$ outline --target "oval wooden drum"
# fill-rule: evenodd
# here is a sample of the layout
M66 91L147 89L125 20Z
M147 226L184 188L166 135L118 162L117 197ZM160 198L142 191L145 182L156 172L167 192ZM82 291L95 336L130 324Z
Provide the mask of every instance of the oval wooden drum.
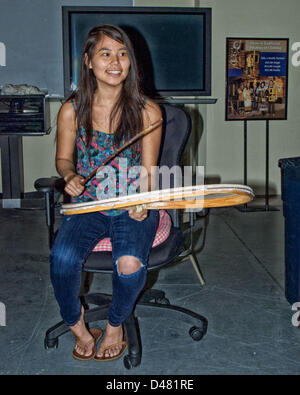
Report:
M81 203L66 204L62 205L61 212L66 215L81 214L98 211L103 211L113 209L128 209L134 207L152 209L197 209L217 207L225 207L245 204L251 201L254 197L253 191L249 186L230 184L215 184L213 185L200 185L160 190L108 199Z

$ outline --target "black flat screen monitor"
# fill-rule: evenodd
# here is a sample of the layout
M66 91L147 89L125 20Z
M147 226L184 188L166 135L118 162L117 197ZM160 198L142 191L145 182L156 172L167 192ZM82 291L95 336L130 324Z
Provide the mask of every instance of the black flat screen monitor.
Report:
M90 29L101 24L110 24L117 25L124 29L129 36L133 44L142 80L142 88L145 94L151 97L162 96L211 96L211 8L200 8L128 7L63 7L64 90L65 98L77 87L80 67L80 60L85 39Z

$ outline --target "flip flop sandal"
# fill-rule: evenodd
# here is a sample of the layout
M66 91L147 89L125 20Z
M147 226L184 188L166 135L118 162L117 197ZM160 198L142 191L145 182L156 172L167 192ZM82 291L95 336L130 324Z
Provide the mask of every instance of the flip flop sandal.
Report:
M96 353L96 347L98 342L102 336L104 332L100 329L90 329L90 334L94 337L88 343L84 344L80 342L78 338L76 338L76 345L83 349L84 353L85 353L91 343L95 343L94 344L91 354L86 356L78 353L74 347L74 349L72 353L72 355L75 359L84 361L93 359Z
M122 341L111 345L103 349L103 355L102 357L98 357L95 352L94 359L96 361L104 362L108 361L112 361L120 358L124 353L127 347L127 343L126 339ZM115 356L110 357L105 357L105 351L118 346L122 346L120 352Z

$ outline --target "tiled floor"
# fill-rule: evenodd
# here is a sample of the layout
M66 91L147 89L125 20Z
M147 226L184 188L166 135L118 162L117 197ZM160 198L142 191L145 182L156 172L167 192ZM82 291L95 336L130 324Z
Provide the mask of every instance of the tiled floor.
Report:
M112 375L176 374L259 374L300 374L300 331L291 322L293 312L284 295L284 222L282 211L254 212L241 212L234 208L211 209L204 232L202 228L206 222L202 219L197 219L195 232L196 240L195 250L207 284L202 287L189 261L173 264L160 271L155 287L164 289L171 303L193 310L206 316L208 320L208 332L200 342L194 342L188 334L189 326L178 320L170 319L164 315L139 319L143 349L142 364L133 370L126 370L122 359L103 364L92 361L82 363L71 357L74 341L71 332L61 336L58 349L44 350L44 337L46 329L61 320L49 278L48 250L44 214L43 210L31 210L30 204L26 209L0 209L0 301L6 306L6 326L0 326L0 374L77 374ZM91 289L109 292L111 288L109 275L95 275ZM96 326L104 327L105 322L99 322Z

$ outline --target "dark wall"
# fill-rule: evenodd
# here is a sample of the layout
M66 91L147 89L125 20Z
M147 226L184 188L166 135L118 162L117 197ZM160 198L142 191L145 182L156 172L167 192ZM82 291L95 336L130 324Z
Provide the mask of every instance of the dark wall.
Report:
M0 66L0 87L6 83L17 84L27 84L37 86L38 88L47 90L49 94L54 95L63 96L63 62L62 29L62 6L132 6L132 0L74 0L70 1L62 0L0 0L0 42L4 43L6 50L6 66Z

